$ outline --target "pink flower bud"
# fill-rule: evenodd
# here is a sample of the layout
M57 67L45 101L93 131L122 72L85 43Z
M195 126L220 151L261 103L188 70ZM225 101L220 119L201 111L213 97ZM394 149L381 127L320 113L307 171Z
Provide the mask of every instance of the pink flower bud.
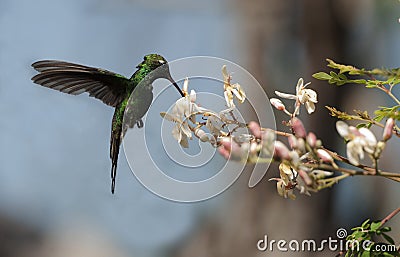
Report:
M383 140L386 141L390 139L392 135L393 131L393 130L395 123L393 118L389 118L386 123L383 134Z
M311 186L313 182L312 180L306 172L300 169L298 171L299 175L303 180L307 186Z
M298 143L297 138L293 135L289 135L288 139L289 145L292 149L297 149L298 145Z
M275 141L274 144L274 157L277 157L281 159L289 160L290 158L289 151L287 147L283 143L279 141Z
M298 118L294 118L292 121L292 128L294 132L297 137L305 138L306 136L306 131L304 126L302 122Z
M318 149L317 152L318 157L323 161L326 162L332 162L333 160L332 156L326 151L322 149Z
M221 143L222 147L219 148L219 151L222 156L227 159L240 160L244 157L247 157L247 153L245 154L246 156L244 156L242 148L235 142L231 140L231 138L227 137L223 139L222 138ZM248 149L245 150L248 151Z
M226 159L229 159L230 155L230 153L224 146L220 146L218 149L219 153Z
M307 136L307 142L313 149L316 145L317 138L315 134L311 132L309 132Z
M248 125L248 127L253 135L257 138L261 138L261 128L259 124L257 122L251 121Z
M285 105L281 102L282 101L276 98L271 98L270 101L271 105L276 108L276 109L281 111L284 110L285 110Z

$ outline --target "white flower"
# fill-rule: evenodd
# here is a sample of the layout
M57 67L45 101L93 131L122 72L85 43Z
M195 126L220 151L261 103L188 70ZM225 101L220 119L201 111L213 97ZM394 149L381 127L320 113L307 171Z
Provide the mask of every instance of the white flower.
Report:
M195 115L191 115L194 113L203 110L195 104L196 98L196 93L192 89L189 95L187 89L188 80L186 79L184 84L184 88L183 93L184 91L185 96L177 100L170 113L161 113L162 117L168 120L176 123L176 124L172 131L172 134L177 141L179 142L182 147L188 148L188 139L192 139L192 130L188 122L190 120L195 123Z
M352 126L348 126L345 122L339 120L336 124L337 131L344 139L348 141L346 149L347 156L350 162L354 165L360 165L360 159L364 159L364 151L370 154L374 154L376 149L377 141L374 135L370 130L366 128L362 128L358 129Z
M306 88L310 83L310 82L304 85L304 81L301 77L298 81L296 88L296 95L289 94L280 92L275 90L275 94L282 98L296 100L295 108L295 114L299 114L299 110L300 104L304 104L309 114L313 113L315 110L315 103L317 103L317 94L314 90L310 89L306 89Z
M297 181L296 181L298 173L289 165L285 163L281 163L279 166L280 174L280 178L273 178L268 180L270 181L274 180L277 181L277 191L279 195L285 198L289 198L293 200L295 200L296 197L293 191L297 184Z
M279 166L280 174L281 179L284 181L285 186L287 186L294 182L296 180L297 176L297 171L295 170L289 165L285 163L281 163Z
M296 198L296 196L293 191L293 188L289 188L285 185L283 180L277 179L278 180L277 185L277 190L279 195L285 198L289 198L293 200L297 199Z
M245 93L241 88L239 84L231 84L231 77L228 73L227 70L226 65L223 65L222 69L222 73L224 82L224 95L226 102L226 103L229 108L234 107L236 106L233 102L233 96L236 96L240 103L244 102L246 97Z

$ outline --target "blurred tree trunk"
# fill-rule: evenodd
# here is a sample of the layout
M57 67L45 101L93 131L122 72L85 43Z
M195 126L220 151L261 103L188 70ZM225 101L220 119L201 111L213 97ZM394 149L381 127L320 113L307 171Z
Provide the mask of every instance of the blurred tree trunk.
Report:
M346 34L343 27L338 21L339 17L334 12L333 1L327 0L284 1L276 0L270 1L255 0L251 1L236 1L236 10L239 14L241 27L238 33L243 40L244 49L238 51L244 51L247 58L247 68L264 87L267 93L271 97L276 89L293 92L297 80L291 82L289 86L282 89L282 85L275 85L271 82L275 72L280 69L298 78L300 73L305 75L306 81L310 81L311 74L326 66L325 58L332 58L336 60L342 60L343 39ZM218 256L240 257L247 256L262 256L266 254L257 250L256 243L267 234L269 239L299 239L312 238L317 239L328 234L321 235L323 231L335 232L334 228L329 228L330 206L329 191L318 193L309 198L300 195L296 201L280 198L273 183L266 180L251 189L247 187L248 173L244 172L241 177L228 192L232 194L232 201L219 210L217 215L209 219L186 243L177 255L182 257L191 256L205 257ZM270 45L284 43L290 46L290 42L280 42L278 38L282 40L296 38L304 43L304 60L297 60L301 65L297 70L291 70L286 67L279 67L272 61L275 67L268 65L268 60L274 53L269 52ZM319 111L312 115L306 127L318 132L318 136L323 139L324 144L331 147L334 143L332 135L334 128L333 120L329 122L332 129L327 129L327 112L319 105ZM319 90L318 100L325 105L335 105L338 101L335 87L324 86L323 90ZM271 165L268 177L277 176L277 165ZM318 256L318 253L302 252L295 256ZM290 256L294 253L285 253L274 251L273 256ZM318 81L313 80L313 88L323 88ZM278 127L283 117L277 116ZM296 60L286 60L287 65ZM345 17L347 13L343 12L340 18Z

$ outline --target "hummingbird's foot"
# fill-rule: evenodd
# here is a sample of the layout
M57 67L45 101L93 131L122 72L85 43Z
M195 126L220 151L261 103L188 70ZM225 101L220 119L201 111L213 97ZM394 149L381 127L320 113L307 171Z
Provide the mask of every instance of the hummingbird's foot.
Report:
M137 121L136 124L138 128L142 128L144 125L143 121L141 120L143 119L141 119Z

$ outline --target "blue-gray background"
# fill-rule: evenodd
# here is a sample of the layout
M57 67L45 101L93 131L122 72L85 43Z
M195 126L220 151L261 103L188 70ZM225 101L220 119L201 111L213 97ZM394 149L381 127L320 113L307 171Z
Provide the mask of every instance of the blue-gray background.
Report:
M118 245L130 252L137 250L155 256L149 250L158 251L160 247L176 242L193 226L200 207L211 203L199 203L195 205L174 203L157 197L140 185L129 169L124 154L120 155L116 196L110 194L110 177L109 142L111 121L113 109L94 99L90 99L85 95L73 97L35 85L29 80L35 73L30 64L40 59L59 59L104 68L129 76L134 72L136 66L142 59L144 54L156 52L171 60L192 55L209 55L235 59L230 38L234 34L233 18L220 2L210 1L201 3L178 1L167 4L143 1L100 1L96 0L56 1L47 0L31 1L2 1L0 3L0 65L3 69L0 76L1 128L1 140L0 207L2 212L18 220L50 231L57 230L62 226L73 226L80 224L96 228L110 240L110 245Z
M171 60L192 55L207 55L220 57L245 65L246 53L243 49L246 39L242 38L240 32L244 30L236 10L226 1L137 1L75 0L63 1L41 0L0 0L0 171L0 213L18 223L33 227L61 241L72 241L70 249L80 249L80 243L87 245L93 243L97 251L106 255L108 249L115 249L108 255L135 256L165 256L168 249L184 239L196 225L198 221L223 200L218 198L205 202L193 204L179 204L159 198L148 191L134 178L123 155L120 156L116 196L110 194L110 161L108 157L110 125L113 110L102 103L86 96L70 96L35 85L29 80L35 73L29 64L40 59L59 59L108 69L127 76L131 75L144 54L157 52ZM395 23L377 28L377 32L368 27L368 21L361 19L353 36L375 41L365 35L369 33L388 37L387 41L377 40L379 57L376 66L399 66L398 35L400 25ZM270 80L287 82L294 85L301 73L283 74L276 70L276 77ZM298 52L293 58L298 61L304 53L295 40L294 47L299 47ZM289 58L286 63L294 65ZM275 62L266 57L266 62Z

